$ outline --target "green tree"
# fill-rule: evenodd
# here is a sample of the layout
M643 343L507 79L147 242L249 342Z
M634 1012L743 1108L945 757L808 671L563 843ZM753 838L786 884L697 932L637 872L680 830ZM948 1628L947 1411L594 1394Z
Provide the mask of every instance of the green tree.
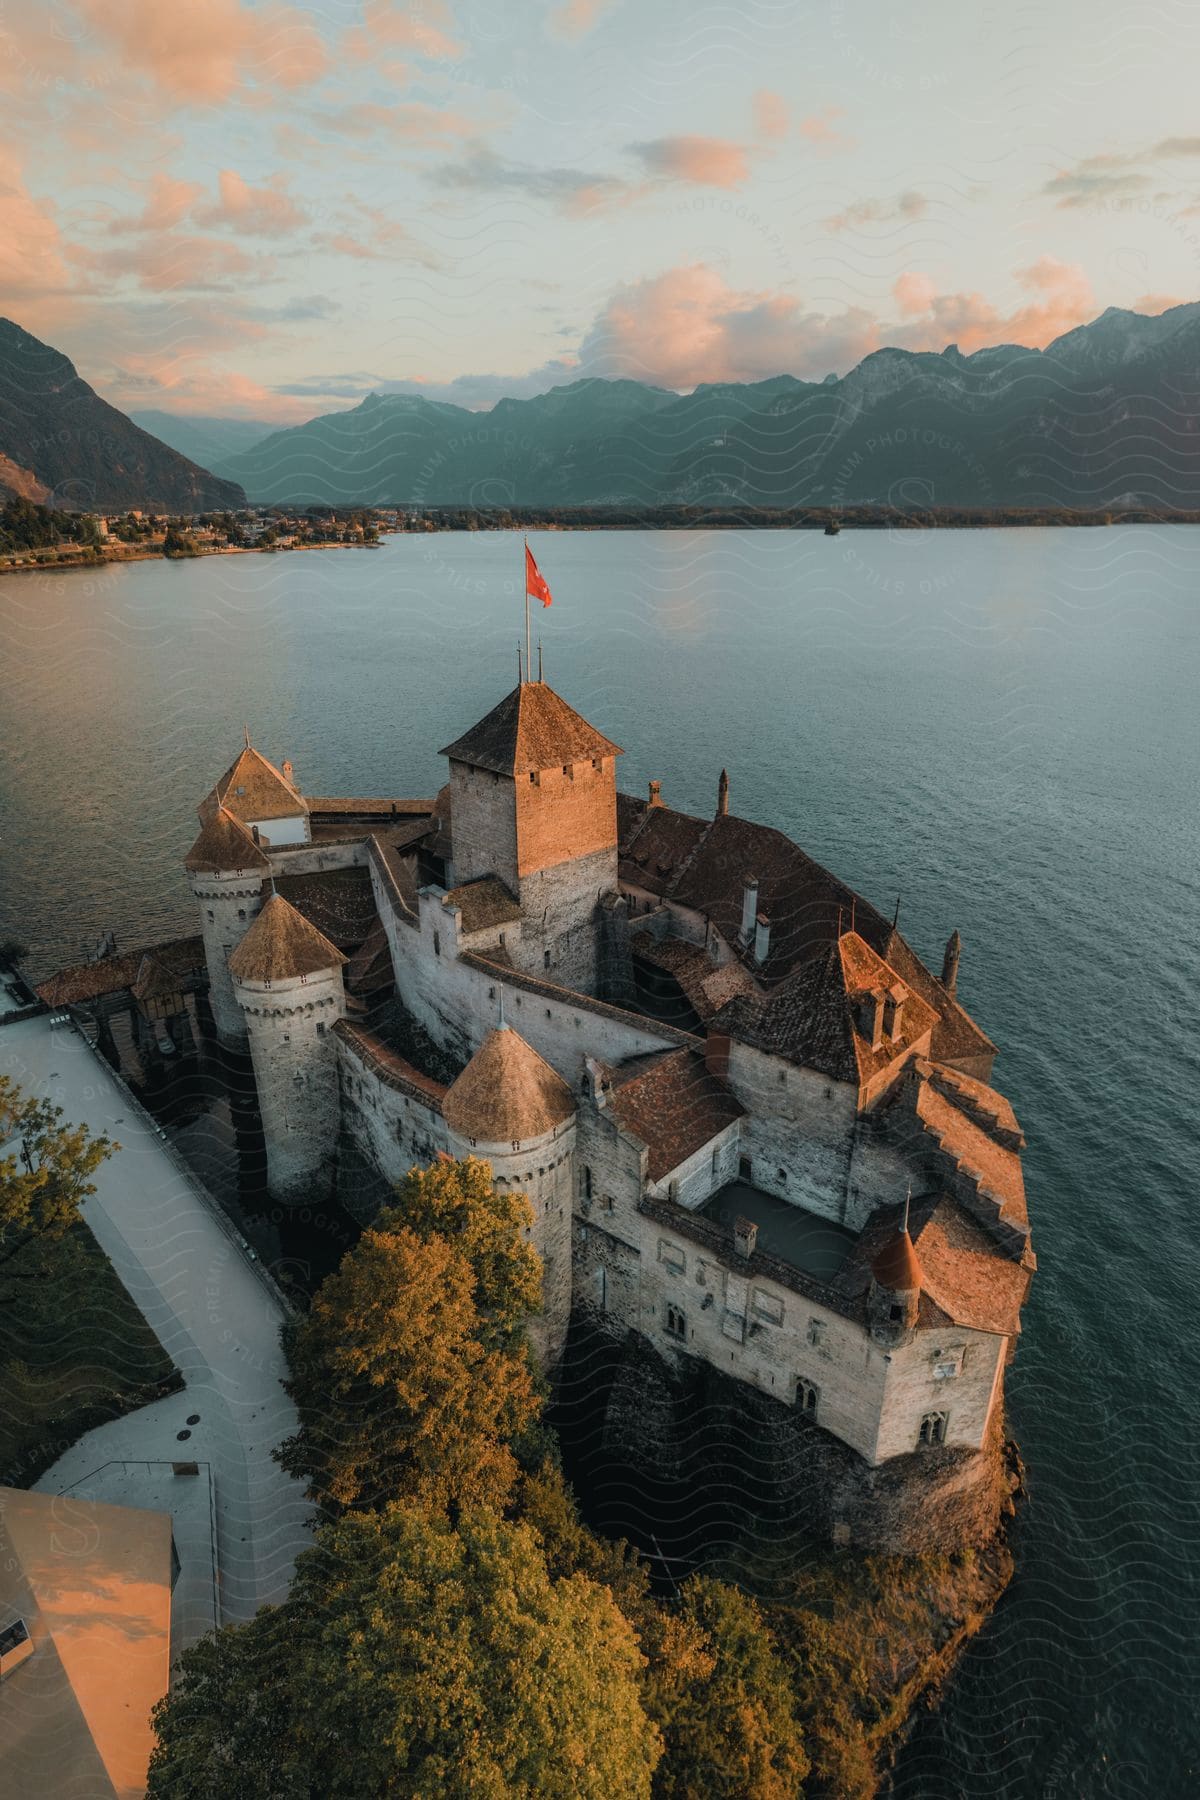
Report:
M117 1146L105 1136L93 1137L85 1126L64 1126L62 1109L43 1099L28 1098L7 1076L0 1076L0 1195L0 1296L11 1301L23 1283L45 1280L49 1271L46 1252L53 1246L60 1246L80 1220L82 1203L96 1188L90 1177Z
M536 1532L486 1511L468 1511L454 1528L443 1516L398 1504L377 1515L355 1514L321 1530L316 1546L302 1558L286 1605L185 1652L173 1692L155 1711L158 1745L151 1764L148 1794L202 1800L235 1792L247 1800L368 1800L399 1795L426 1800L504 1800L517 1795L550 1800L647 1800L662 1744L639 1698L640 1653L632 1630L607 1591L583 1576L551 1577Z
M708 1577L694 1576L684 1584L676 1606L652 1623L646 1647L651 1665L646 1684L646 1707L664 1735L665 1753L654 1783L655 1800L687 1800L700 1793L738 1800L795 1800L809 1769L788 1672L757 1601L733 1586Z
M494 1323L476 1305L477 1277L463 1248L437 1231L424 1238L389 1214L376 1228L367 1230L336 1273L324 1282L306 1319L289 1336L290 1380L285 1384L300 1413L301 1427L277 1452L284 1468L307 1479L312 1497L326 1508L377 1507L396 1497L411 1496L432 1505L503 1504L519 1473L509 1442L533 1425L540 1404L523 1342L497 1347Z
M163 555L171 560L197 556L199 552L198 546L191 535L174 526L168 526L163 541Z

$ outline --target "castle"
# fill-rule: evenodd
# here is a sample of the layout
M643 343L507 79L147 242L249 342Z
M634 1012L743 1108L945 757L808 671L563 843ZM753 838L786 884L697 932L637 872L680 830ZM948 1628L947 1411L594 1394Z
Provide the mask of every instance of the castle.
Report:
M542 681L526 680L444 750L449 777L435 799L306 797L289 762L274 766L249 741L200 806L200 832L185 861L200 912L215 1031L251 1056L275 1192L310 1198L330 1185L337 1156L360 1156L389 1181L443 1153L487 1159L497 1184L529 1195L545 1283L535 1342L547 1366L560 1356L571 1311L604 1332L647 1339L667 1362L696 1358L796 1410L877 1470L902 1455L984 1449L1000 1416L1003 1383L1034 1266L1019 1156L1025 1142L1011 1106L990 1084L995 1048L957 1000L958 933L935 977L889 921L777 831L733 816L722 771L713 817L690 817L665 804L657 781L643 800L617 791L617 747Z

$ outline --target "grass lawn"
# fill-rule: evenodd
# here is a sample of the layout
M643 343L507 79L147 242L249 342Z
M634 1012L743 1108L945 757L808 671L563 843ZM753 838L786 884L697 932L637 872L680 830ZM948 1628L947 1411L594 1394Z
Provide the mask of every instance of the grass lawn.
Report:
M10 1285L0 1296L0 1484L28 1488L84 1431L180 1388L182 1380L85 1225L79 1225L61 1243L47 1247L37 1280Z

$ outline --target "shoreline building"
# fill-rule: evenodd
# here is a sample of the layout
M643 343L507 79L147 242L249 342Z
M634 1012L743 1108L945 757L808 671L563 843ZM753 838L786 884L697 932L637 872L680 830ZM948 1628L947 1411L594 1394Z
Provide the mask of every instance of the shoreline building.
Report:
M959 936L951 937L940 976L928 970L891 922L777 831L734 816L724 770L707 819L672 810L654 781L645 800L617 791L618 747L541 681L524 681L446 749L447 782L431 799L306 797L289 762L274 766L249 741L199 807L201 830L185 861L200 912L216 1033L252 1057L274 1190L312 1199L333 1182L339 1155L357 1154L388 1182L441 1153L487 1158L497 1184L529 1194L544 1273L544 1306L534 1339L548 1365L560 1355L571 1313L619 1339L637 1333L670 1363L694 1357L792 1407L876 1467L934 1447L978 1453L989 1443L1034 1266L1019 1153L1025 1141L1010 1105L990 1084L996 1048L958 1001Z

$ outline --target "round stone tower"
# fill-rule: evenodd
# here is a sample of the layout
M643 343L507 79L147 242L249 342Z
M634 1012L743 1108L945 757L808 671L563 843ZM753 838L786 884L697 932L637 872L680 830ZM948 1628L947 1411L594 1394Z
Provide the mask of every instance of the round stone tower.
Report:
M262 908L262 881L271 868L268 859L251 834L231 813L218 806L210 813L184 862L199 909L209 980L209 1002L218 1038L232 1047L245 1048L246 1022L236 1000L228 962Z
M535 1215L529 1236L543 1263L543 1311L530 1328L531 1340L547 1371L558 1361L565 1343L571 1300L571 1243L576 1104L568 1084L510 1026L502 1025L488 1032L478 1051L444 1096L443 1109L453 1155L473 1154L489 1161L496 1185L527 1194Z
M228 961L236 1002L244 1017L266 1143L269 1187L279 1197L305 1200L326 1197L332 1185L340 1109L334 1023L344 1015L343 954L280 895L272 895Z
M916 1328L924 1274L908 1229L908 1207L906 1202L903 1221L874 1258L867 1300L868 1313L872 1334L878 1341L895 1345Z

